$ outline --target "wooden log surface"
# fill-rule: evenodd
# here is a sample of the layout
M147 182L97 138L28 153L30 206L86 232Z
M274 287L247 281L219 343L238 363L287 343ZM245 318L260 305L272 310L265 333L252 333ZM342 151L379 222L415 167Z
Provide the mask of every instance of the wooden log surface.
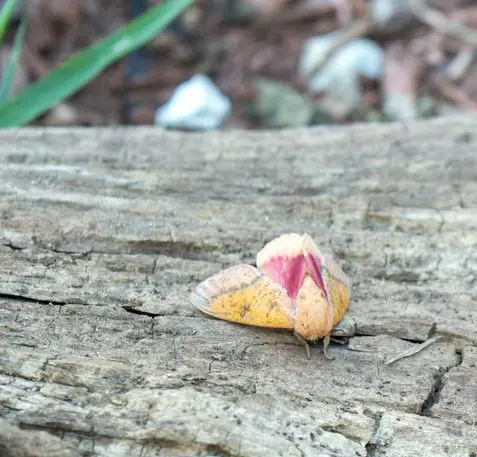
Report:
M468 116L415 123L261 132L181 133L149 128L85 129L29 129L0 131L0 456L193 457L333 457L364 456L415 457L440 456L469 457L477 455L477 120ZM346 317L350 334L345 344L331 344L332 362L322 358L322 344L313 345L310 360L290 332L247 327L205 317L189 304L189 292L203 279L225 267L240 262L253 263L256 252L273 237L286 232L309 233L325 253L331 253L353 281L351 306ZM441 339L418 353L386 366L383 362L424 342L432 334Z

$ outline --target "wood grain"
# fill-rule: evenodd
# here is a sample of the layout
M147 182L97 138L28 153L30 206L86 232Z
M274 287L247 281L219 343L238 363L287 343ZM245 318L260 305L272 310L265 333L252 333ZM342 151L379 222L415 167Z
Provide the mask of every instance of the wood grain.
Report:
M263 132L179 133L150 128L86 129L25 129L0 131L0 418L0 456L58 455L112 457L396 456L470 456L477 453L476 353L477 337L477 120L467 116L402 125L394 124ZM239 262L253 263L256 252L275 236L287 232L310 233L324 253L332 254L353 281L351 305L346 318L354 331L347 344L330 346L333 362L321 358L321 344L313 345L311 361L290 333L237 325L205 317L188 304L190 290L212 273ZM386 366L382 362L426 340L430 332L442 335L441 340L415 355Z

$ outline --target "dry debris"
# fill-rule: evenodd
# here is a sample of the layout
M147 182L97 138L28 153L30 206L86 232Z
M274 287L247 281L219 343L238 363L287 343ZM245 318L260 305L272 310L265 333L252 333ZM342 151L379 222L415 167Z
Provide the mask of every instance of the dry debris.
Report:
M87 125L134 124L153 124L156 108L166 103L177 86L197 74L206 74L231 101L232 111L223 128L255 128L295 126L300 118L304 125L413 119L464 111L477 112L476 48L477 44L477 5L470 0L199 0L174 23L146 47L111 67L65 103L75 115L60 116L59 123L81 123ZM34 0L27 2L17 16L28 15L29 27L20 75L27 74L31 83L45 75L69 56L83 49L130 20L158 0L127 0L120 2L109 0ZM363 39L373 42L383 51L382 75L371 79L361 74L356 75L359 92L358 100L350 104L348 94L341 101L325 90L315 94L307 85L308 76L299 73L299 63L307 40L332 33L336 38L322 55L316 56L313 74L323 75L343 47ZM284 89L292 98L303 97L303 113L292 110L288 118L270 109L265 117L260 106L278 106ZM340 63L341 76L333 66L332 78L354 80L354 64L349 60ZM55 114L38 119L40 123L55 124ZM10 46L15 28L14 23L3 48ZM260 92L263 80L270 81L264 93ZM375 57L363 55L359 58L364 62Z

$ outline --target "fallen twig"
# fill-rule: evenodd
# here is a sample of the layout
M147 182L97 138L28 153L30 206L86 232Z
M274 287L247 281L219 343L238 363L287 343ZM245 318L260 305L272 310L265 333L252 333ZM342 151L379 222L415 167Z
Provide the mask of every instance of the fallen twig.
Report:
M459 79L463 76L474 60L475 55L474 51L471 46L467 46L459 52L452 60L445 70L445 73L449 79L454 81Z
M365 35L371 30L372 26L371 22L367 19L355 21L348 29L338 35L325 54L324 54L322 59L316 63L313 67L307 74L307 78L310 79L322 70L329 60L338 49L349 42Z
M441 335L437 335L435 336L430 338L423 343L417 346L418 347L413 347L406 351L405 351L398 355L384 362L383 365L390 365L395 362L403 358L411 357L412 356L418 353L435 342L440 339Z
M455 85L452 81L445 77L441 76L437 78L437 79L435 84L440 93L449 100L453 102L458 106L475 113L477 112L477 103L472 100L466 93L464 90Z
M431 27L444 34L453 36L473 46L477 46L477 30L466 26L449 18L442 13L428 7L425 0L410 0L410 7L415 15L423 22Z

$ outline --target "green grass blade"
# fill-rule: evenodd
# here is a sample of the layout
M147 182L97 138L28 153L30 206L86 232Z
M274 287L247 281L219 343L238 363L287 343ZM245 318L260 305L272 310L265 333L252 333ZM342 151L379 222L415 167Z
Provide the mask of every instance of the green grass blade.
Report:
M75 92L100 73L105 67L126 55L153 38L188 6L195 0L167 0L151 8L136 19L86 50L72 57L62 64L41 80L27 88L19 94L0 105L0 127L11 127L25 125Z
M7 0L4 4L0 11L0 43L5 33L7 27L16 5L16 0Z
M19 28L16 33L14 41L14 45L5 71L0 77L0 105L8 98L9 91L18 63L23 47L25 33L26 27L26 20L23 20L21 23Z

